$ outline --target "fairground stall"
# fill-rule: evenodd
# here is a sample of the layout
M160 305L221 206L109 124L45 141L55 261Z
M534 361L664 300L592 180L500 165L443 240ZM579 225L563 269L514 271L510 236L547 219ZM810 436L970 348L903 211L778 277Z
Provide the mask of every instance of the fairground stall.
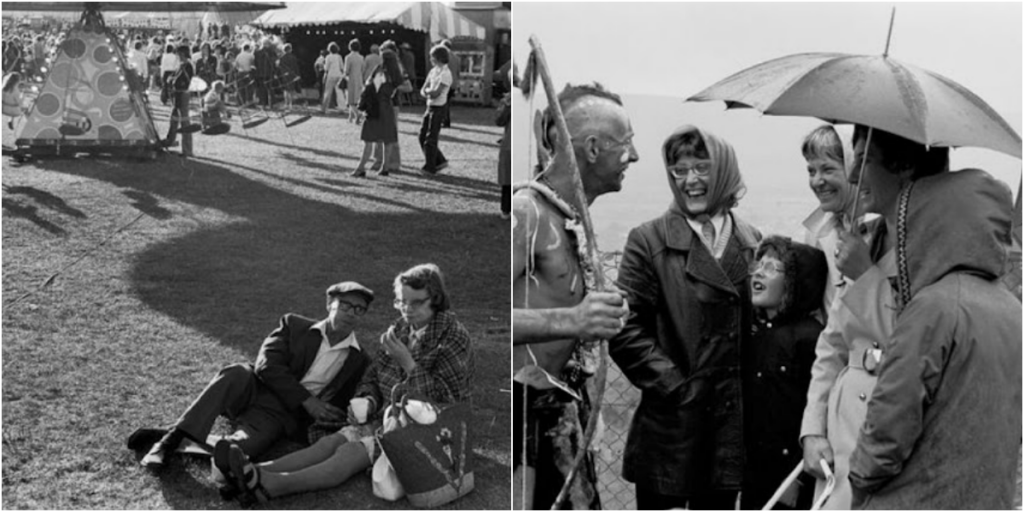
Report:
M293 52L299 60L304 86L315 87L316 77L313 65L320 52L331 42L337 42L345 55L350 40L359 39L364 56L372 44L380 44L390 38L400 45L408 44L416 57L415 77L419 86L429 70L429 50L432 44L447 38L453 42L453 50L461 58L461 82L455 96L456 101L481 104L489 103L491 71L493 52L488 52L486 29L440 2L370 2L314 3L291 3L284 9L267 12L251 23L266 30L279 33L293 46Z

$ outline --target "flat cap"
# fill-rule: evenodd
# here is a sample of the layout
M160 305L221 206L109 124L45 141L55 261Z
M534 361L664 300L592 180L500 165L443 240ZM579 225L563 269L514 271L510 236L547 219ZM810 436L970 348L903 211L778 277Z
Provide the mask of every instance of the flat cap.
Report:
M326 290L326 294L328 297L341 295L349 293L356 293L362 295L366 300L368 304L372 302L374 298L374 294L372 290L354 281L346 281L332 285Z

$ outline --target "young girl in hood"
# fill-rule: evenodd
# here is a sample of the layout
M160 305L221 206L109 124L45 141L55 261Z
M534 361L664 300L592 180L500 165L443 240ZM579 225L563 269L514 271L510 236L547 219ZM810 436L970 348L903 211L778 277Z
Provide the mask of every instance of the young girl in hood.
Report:
M751 271L751 301L754 308L753 340L742 352L744 431L746 461L741 502L742 509L761 509L792 469L803 459L799 440L800 426L815 356L815 345L823 326L815 317L829 275L827 262L822 250L778 236L771 236L764 239L757 249Z

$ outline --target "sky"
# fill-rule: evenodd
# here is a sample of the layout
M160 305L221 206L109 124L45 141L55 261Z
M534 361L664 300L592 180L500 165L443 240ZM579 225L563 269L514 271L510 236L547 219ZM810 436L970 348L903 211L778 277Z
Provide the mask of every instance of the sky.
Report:
M522 71L529 50L528 37L535 34L542 44L557 90L565 84L598 81L622 96L632 121L641 160L629 169L622 192L599 198L592 209L599 238L611 249L621 246L628 228L663 212L672 198L659 155L660 144L672 129L683 124L696 124L725 138L734 145L749 192L738 210L769 232L797 235L800 221L817 205L807 185L805 165L799 150L803 135L823 122L814 119L764 116L752 110L725 111L723 103L684 103L684 99L738 71L767 60L802 52L833 52L880 55L884 51L893 5L896 9L889 57L936 72L964 85L991 105L1020 134L1022 130L1022 3L550 3L516 2L514 6L514 60ZM1021 175L1021 160L984 149L960 148L951 153L952 168L979 167L1001 179L1017 193ZM526 104L515 103L513 135L516 180L524 180L530 135Z

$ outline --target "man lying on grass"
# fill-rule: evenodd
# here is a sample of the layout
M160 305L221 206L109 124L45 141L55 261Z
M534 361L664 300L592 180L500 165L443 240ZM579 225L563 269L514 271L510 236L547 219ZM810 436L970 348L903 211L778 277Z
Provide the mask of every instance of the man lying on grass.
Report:
M235 364L224 367L166 433L140 461L143 466L152 469L165 467L169 457L185 438L204 445L218 415L223 415L233 420L238 428L224 439L241 447L250 455L260 455L282 437L321 430L335 431L345 423L347 406L371 360L363 353L356 338L355 329L374 297L373 292L359 283L349 281L333 285L326 290L328 317L320 322L291 313L282 317L279 326L263 342L255 364Z

